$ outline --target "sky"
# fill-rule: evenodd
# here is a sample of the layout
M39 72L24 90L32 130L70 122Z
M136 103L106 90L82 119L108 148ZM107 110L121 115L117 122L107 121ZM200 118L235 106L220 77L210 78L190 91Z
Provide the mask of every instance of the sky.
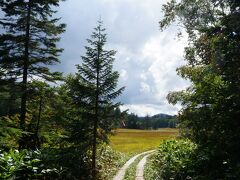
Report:
M174 106L167 103L166 96L171 91L181 90L187 87L190 83L177 76L176 67L184 65L183 55L184 47L188 44L185 36L181 39L177 38L177 26L171 26L163 32L160 30L158 22L162 17L161 6L168 0L68 0L61 3L56 16L62 17L61 21L67 24L66 32L62 36L59 46L65 49L60 58L62 60L60 65L54 66L57 70L62 71L66 74L76 72L76 64L81 64L81 56L86 52L84 46L88 45L86 41L90 36L97 24L97 21L101 18L106 29L107 37L107 43L106 47L108 50L113 49L117 51L115 58L114 69L120 73L119 83L119 87L125 86L126 88L122 95L117 99L124 104L121 108L122 110L129 109L129 113L134 113L140 116L151 115L162 113L175 115L181 107L180 105Z

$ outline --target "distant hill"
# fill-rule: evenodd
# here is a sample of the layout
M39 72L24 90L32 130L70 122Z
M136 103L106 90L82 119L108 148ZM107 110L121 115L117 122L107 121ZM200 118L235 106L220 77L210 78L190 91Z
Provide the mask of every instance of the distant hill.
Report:
M172 118L176 116L160 113L152 116L150 117L154 118Z

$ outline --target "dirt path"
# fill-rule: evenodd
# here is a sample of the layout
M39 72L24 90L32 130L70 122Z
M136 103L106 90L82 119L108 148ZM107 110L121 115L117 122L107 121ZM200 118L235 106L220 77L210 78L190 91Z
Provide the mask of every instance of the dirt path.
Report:
M146 163L147 159L147 157L151 155L153 153L148 153L150 154L145 155L139 163L138 163L136 171L136 176L135 180L144 180L144 167Z
M124 178L125 173L127 169L138 157L142 155L151 153L155 151L156 150L150 150L152 151L147 151L136 155L129 159L124 165L118 172L114 178L112 179L115 180L123 180Z

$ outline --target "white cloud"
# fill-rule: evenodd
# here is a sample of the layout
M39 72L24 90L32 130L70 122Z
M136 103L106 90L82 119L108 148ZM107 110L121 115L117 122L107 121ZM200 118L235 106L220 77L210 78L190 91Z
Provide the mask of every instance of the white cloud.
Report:
M163 112L172 115L176 115L178 111L180 108L179 106L175 106L167 105L169 106L162 105L162 106L151 104L126 104L120 107L121 110L128 110L129 113L133 113L138 115L141 116L145 116L147 115L152 116L161 112L161 113Z
M142 47L137 49L137 54L132 53L130 49L124 51L120 51L119 57L128 57L128 61L123 61L116 65L119 67L124 67L128 74L128 81L124 81L122 85L126 85L127 87L126 91L123 95L122 101L127 104L135 112L142 113L146 111L150 114L153 112L172 113L176 113L177 110L167 103L166 98L167 94L171 91L183 89L189 85L189 83L179 77L176 72L176 68L184 64L183 58L183 53L184 47L186 43L186 38L184 38L180 41L174 39L168 31L166 32L159 32L153 36L149 37L148 41L143 43ZM149 106L143 106L143 104L152 104L151 109ZM136 109L141 109L139 111ZM139 104L142 104L140 107Z
M140 87L140 92L145 93L150 93L151 92L151 88L150 87L147 83L143 82L140 83L141 89Z
M184 63L182 58L183 54L183 48L186 44L186 37L181 41L176 41L176 27L172 27L163 32L160 32L158 22L161 16L161 5L168 0L100 0L72 0L61 3L59 15L63 17L62 21L67 23L67 30L62 39L60 44L65 50L61 57L62 65L57 68L67 73L76 71L75 64L81 63L80 55L84 55L85 50L86 40L90 35L96 25L97 21L101 15L108 34L107 48L117 50L116 60L114 65L114 69L120 72L119 86L127 86L123 94L119 99L122 102L132 111L140 115L147 114L151 115L155 113L176 113L178 108L170 105L166 102L166 96L169 91L184 89L189 84L177 76L175 69Z
M125 69L121 69L123 70L120 70L120 78L124 81L126 81L128 79L128 75L126 70Z

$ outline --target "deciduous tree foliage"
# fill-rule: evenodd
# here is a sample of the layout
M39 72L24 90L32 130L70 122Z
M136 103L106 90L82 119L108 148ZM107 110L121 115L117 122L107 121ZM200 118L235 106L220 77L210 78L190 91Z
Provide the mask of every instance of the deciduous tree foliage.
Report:
M0 72L1 80L4 84L12 82L16 82L21 88L20 94L21 98L20 127L22 130L26 130L26 118L28 94L28 81L39 76L42 79L49 81L54 81L60 78L61 73L55 72L50 72L50 71L48 66L59 62L58 57L62 49L57 48L56 43L61 39L57 36L64 31L65 24L57 24L60 19L51 17L56 11L52 10L54 6L59 6L59 0L8 0L0 0L0 7L4 16L0 20L0 24L3 29L2 33L0 36ZM20 142L20 148L24 148L25 141Z
M183 0L178 3L173 0L162 7L165 13L164 17L160 22L160 27L163 29L175 21L182 25L188 33L189 43L185 50L185 58L188 64L177 69L180 76L191 81L193 85L184 91L170 93L168 97L169 101L174 104L178 102L182 102L183 108L179 114L181 128L184 135L190 138L199 145L199 150L207 153L209 157L202 165L199 174L208 179L237 179L240 175L239 169L240 165L239 155L240 149L239 139L240 137L240 123L239 119L240 115L240 28L240 2L233 0L214 0L208 1L204 0L200 1L194 0Z

